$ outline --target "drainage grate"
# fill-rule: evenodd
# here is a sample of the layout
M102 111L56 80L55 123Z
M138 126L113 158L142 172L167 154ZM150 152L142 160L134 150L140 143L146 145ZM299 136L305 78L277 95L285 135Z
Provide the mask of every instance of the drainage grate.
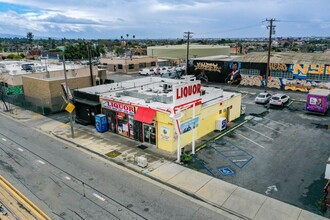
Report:
M105 155L109 157L111 158L114 158L122 154L118 151L114 150L110 152Z
M146 146L144 145L138 145L137 148L139 148L143 150L149 147Z

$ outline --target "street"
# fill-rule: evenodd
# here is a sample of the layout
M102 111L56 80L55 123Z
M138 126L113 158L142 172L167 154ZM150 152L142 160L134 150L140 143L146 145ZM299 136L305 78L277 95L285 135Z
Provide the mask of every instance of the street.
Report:
M0 115L0 169L1 174L41 208L53 219L202 219L229 219L218 213L217 209L200 201L198 201L133 172L124 169L105 160L84 152L62 142L54 139L31 128L32 120L28 120L23 123L17 122Z

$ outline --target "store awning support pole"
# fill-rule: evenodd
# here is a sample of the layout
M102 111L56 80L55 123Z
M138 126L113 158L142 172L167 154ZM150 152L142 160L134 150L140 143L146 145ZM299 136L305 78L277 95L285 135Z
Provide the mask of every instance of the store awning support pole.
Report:
M192 153L194 156L195 152L195 146L196 132L196 128L197 127L193 128L192 137ZM192 118L195 119L195 106L196 106L194 102L193 105L193 114Z

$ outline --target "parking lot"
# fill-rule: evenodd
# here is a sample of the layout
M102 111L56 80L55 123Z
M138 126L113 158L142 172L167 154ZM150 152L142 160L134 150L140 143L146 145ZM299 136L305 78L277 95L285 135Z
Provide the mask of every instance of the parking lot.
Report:
M226 135L208 143L207 147L199 151L191 166L193 168L226 181L265 195L272 197L316 213L320 214L321 202L323 195L323 188L326 183L324 176L325 168L327 160L330 155L330 131L327 127L330 123L330 115L322 116L308 114L304 112L304 103L290 100L284 107L275 107L253 103L255 94L243 94L242 102L247 106L246 115L254 118Z

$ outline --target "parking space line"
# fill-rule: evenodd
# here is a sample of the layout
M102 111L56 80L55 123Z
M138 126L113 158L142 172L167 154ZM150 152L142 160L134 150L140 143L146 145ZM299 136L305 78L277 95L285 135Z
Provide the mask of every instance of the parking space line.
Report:
M233 132L236 134L246 139L247 140L248 140L253 143L262 148L265 149L265 147L248 138L244 136L243 135L236 132Z
M279 131L278 131L275 129L270 127L258 122L258 124L259 124L269 129L279 133L283 133Z
M244 127L255 132L256 133L257 133L270 140L274 140L274 139L267 136L262 133L255 130L251 128L246 126L247 125L243 125Z
M293 102L292 100L287 106L287 107L291 105Z
M94 196L102 201L105 201L105 199L97 194L95 193L93 193Z
M286 127L288 127L290 126L279 122L266 117L263 118L276 123L282 125Z

